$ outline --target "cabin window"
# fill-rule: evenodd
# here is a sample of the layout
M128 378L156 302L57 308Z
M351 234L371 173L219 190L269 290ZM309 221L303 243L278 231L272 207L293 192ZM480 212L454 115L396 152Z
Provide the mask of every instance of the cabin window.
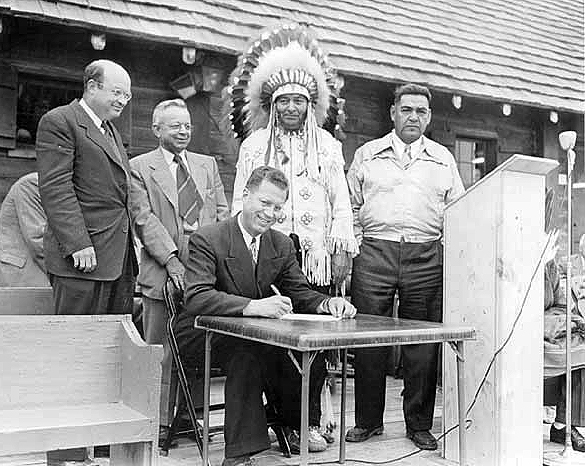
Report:
M35 144L37 127L40 119L50 109L70 103L73 99L82 96L82 87L81 83L71 81L54 79L33 75L19 74L17 90L18 94L17 103L16 134L16 148L9 151L9 156L17 157L34 158L35 154L34 148Z
M496 145L496 141L492 140L468 138L461 138L457 137L455 143L455 157L461 178L466 189L467 188L478 181L494 168L496 164L496 156L495 151Z

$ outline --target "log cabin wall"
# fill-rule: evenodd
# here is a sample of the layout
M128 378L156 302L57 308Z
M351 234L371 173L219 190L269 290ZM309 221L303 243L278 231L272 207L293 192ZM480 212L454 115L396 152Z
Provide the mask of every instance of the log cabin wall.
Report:
M236 63L235 56L205 51L196 65L186 65L182 61L180 45L118 36L109 33L104 51L94 51L90 43L90 30L13 17L9 22L5 20L5 29L0 38L0 201L4 197L12 183L24 174L35 170L34 139L26 144L16 140L24 135L18 126L16 110L28 79L37 85L58 83L68 88L67 101L59 103L44 101L33 110L37 118L51 108L81 95L83 67L94 59L107 58L121 63L131 74L133 98L115 124L120 131L131 157L156 148L157 142L151 131L151 120L153 107L162 100L179 96L169 83L205 63L223 70L223 85ZM478 143L485 160L483 175L515 153L549 157L564 162L564 156L557 140L558 132L569 129L578 130L576 180L585 182L583 162L583 116L562 112L558 124L549 123L548 110L512 104L512 114L506 118L501 112L501 102L463 96L461 109L455 109L451 102L451 95L436 90L431 87L433 116L426 134L448 147L456 156L460 150L459 144ZM346 100L345 109L347 114L343 152L348 169L357 147L390 131L392 127L389 112L396 83L377 81L346 75L342 95ZM223 103L220 89L213 92L199 92L186 100L190 110L194 129L189 150L214 156L218 163L228 199L232 198L238 143L222 125ZM573 242L574 246L585 229L585 188L574 189L575 201ZM558 172L549 177L549 185L557 191L557 199L562 199L563 187L557 187ZM472 182L469 163L460 167L468 185ZM564 222L560 216L555 222L562 228Z
M133 97L122 114L114 123L119 130L130 157L154 149L158 143L151 131L152 111L155 105L162 100L179 97L170 85L172 81L192 71L194 66L183 64L180 46L124 37L108 34L104 51L94 51L90 43L90 30L23 19L13 18L0 38L0 202L4 198L12 183L21 176L36 169L34 154L34 129L22 127L21 115L23 94L31 81L35 87L37 100L29 111L36 122L47 111L81 96L83 69L90 61L101 58L114 60L126 68L131 76ZM213 93L201 91L187 100L194 129L189 150L216 156L227 188L233 184L233 163L227 164L223 160L233 161L233 154L225 154L227 145L218 128L221 117L220 91ZM235 64L235 57L206 52L202 63L209 63L224 70L224 81ZM68 92L58 92L61 101L50 95L45 99L39 99L39 92L44 92L43 86L67 88Z

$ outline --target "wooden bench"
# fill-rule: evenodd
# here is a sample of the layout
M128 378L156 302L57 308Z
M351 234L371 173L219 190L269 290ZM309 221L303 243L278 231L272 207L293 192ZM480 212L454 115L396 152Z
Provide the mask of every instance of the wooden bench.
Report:
M129 315L77 316L35 315L31 316L0 316L0 464L3 456L96 445L110 445L110 465L156 465L159 426L158 417L162 352L161 345L146 345L139 336Z

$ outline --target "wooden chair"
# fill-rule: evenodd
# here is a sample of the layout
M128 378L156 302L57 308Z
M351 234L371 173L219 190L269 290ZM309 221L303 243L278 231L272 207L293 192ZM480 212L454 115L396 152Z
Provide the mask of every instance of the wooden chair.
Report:
M35 315L0 316L0 406L0 464L5 456L98 445L111 445L110 454L111 464L138 465L145 466L157 463L158 421L162 351L160 346L146 345L139 336L129 315L99 315L76 316Z
M165 443L161 448L161 455L166 456L174 438L178 435L193 434L201 456L203 449L203 428L197 416L201 416L203 408L202 404L196 404L192 395L192 389L194 385L203 383L203 368L196 368L195 373L189 375L192 379L188 378L183 365L173 327L177 316L183 304L183 297L173 284L172 280L168 279L163 290L163 295L169 318L167 325L167 335L180 387L177 406ZM268 426L272 428L276 435L282 452L287 458L291 457L290 447L282 425L270 402L267 407ZM186 409L192 429L187 431L177 432L178 426ZM224 431L222 426L213 426L210 430L210 435ZM210 411L225 409L223 404L215 404L210 406ZM220 369L212 367L212 376L222 376Z

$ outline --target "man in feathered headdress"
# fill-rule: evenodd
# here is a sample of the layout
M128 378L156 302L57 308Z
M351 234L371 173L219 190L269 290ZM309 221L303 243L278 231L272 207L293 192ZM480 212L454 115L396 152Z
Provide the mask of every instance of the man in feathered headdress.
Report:
M246 180L255 168L266 165L278 168L285 173L290 185L289 198L274 228L290 236L297 247L297 255L305 275L313 288L329 294L331 284L342 286L349 272L352 258L359 250L353 233L352 214L345 174L341 143L321 126L328 126L340 131L338 120L344 116L341 107L343 100L338 98L340 80L329 66L325 55L305 28L295 25L287 25L267 32L244 53L239 66L232 75L230 88L231 112L230 118L236 137L244 139L240 148L233 194L232 215L242 210L242 196ZM312 364L313 375L320 382L311 387L309 451L320 451L326 447L318 431L321 414L320 394L326 375L324 356L320 355ZM293 448L298 439L293 430Z

